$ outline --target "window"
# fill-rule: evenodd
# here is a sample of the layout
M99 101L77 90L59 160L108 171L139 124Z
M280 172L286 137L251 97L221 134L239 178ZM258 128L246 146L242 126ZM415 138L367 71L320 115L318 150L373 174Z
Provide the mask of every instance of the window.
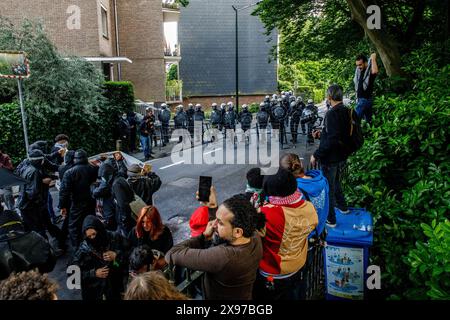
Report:
M102 27L102 31L103 37L107 38L107 40L109 36L108 29L108 13L106 9L102 6L101 5L101 9Z

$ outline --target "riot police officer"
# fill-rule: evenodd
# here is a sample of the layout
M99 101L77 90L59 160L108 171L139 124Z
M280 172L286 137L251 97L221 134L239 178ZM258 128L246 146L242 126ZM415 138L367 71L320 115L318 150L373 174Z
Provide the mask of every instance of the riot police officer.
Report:
M291 140L295 145L297 142L298 129L302 111L299 106L294 100L292 103L291 101L291 105L290 118L291 116L290 123L290 127L292 139Z
M314 139L312 135L312 133L313 127L318 118L318 109L314 104L313 100L309 99L307 104L303 110L301 118L302 131L305 124L307 127L307 136L308 134L307 141L308 143L312 144L314 143Z
M217 103L213 103L211 106L212 110L210 120L210 124L213 129L218 129L220 124L222 123L222 114L221 110L218 110L218 106Z
M224 117L224 124L225 130L232 130L232 141L234 141L234 134L236 127L237 114L236 113L234 110L234 106L232 102L229 102L227 105L227 110Z
M158 115L158 119L161 123L161 133L163 141L163 146L166 146L167 143L169 143L169 126L171 115L170 110L169 112L167 104L163 103L161 106L161 110Z
M265 139L266 135L267 134L265 134L269 119L269 115L266 108L267 108L266 102L262 102L260 105L259 110L256 116L257 122L257 131L258 137L259 139L260 129L262 132L262 138Z
M186 113L183 109L183 104L182 106L181 104L177 106L177 112L175 116L174 117L174 128L177 129L185 129L187 128L188 118ZM179 143L181 143L183 138L183 136L179 136Z
M243 135L243 139L247 138L245 137L250 137L247 132L251 127L253 117L249 110L248 111L248 106L247 104L243 104L242 109L238 117L238 121L239 121L241 125L241 129L242 129L244 133Z
M186 111L187 119L188 131L190 132L191 136L192 137L193 137L194 131L194 112L195 114L194 105L191 103L189 103L188 106L188 110Z
M196 104L195 109L194 115L193 116L194 122L201 122L201 132L202 144L203 142L203 138L204 130L203 125L205 117L204 111L202 111L202 107L201 104ZM197 140L198 142L198 139Z

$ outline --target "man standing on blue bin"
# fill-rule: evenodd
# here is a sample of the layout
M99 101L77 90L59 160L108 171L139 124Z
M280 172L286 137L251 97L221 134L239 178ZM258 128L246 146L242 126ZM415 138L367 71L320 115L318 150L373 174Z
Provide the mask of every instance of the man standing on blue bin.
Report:
M344 214L349 213L343 193L341 185L341 179L343 170L345 166L348 154L342 144L347 141L347 137L346 133L350 131L350 116L347 108L343 103L343 90L338 84L332 84L327 91L327 99L331 106L330 110L325 115L323 131L314 130L312 134L315 139L320 139L320 144L318 148L311 157L310 164L315 167L317 159L319 161L324 175L327 179L329 184L329 197L330 201L327 225L332 228L336 227L336 217L334 209L336 207Z
M361 120L363 117L370 124L372 120L372 112L373 98L372 98L374 83L376 76L378 73L378 68L376 60L376 53L372 53L369 61L365 55L359 55L356 59L356 67L355 74L354 78L355 90L357 94L357 101L356 112Z

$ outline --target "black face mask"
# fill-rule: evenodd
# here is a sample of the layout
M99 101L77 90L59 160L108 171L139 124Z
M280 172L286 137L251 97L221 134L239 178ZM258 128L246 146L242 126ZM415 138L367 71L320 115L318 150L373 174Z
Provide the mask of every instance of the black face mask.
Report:
M107 238L103 235L102 237L101 233L97 233L96 237L93 239L91 239L87 237L85 237L86 242L97 251L102 251L106 249L107 242L106 239Z

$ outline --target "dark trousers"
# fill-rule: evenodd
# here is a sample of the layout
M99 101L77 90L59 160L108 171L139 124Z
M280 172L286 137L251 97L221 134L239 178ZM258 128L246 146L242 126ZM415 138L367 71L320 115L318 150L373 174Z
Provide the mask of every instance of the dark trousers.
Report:
M273 279L273 287L268 286L268 282L258 271L257 275L253 290L253 299L258 300L299 300L304 299L306 288L302 269L295 274L288 278L282 279Z
M360 119L364 119L369 123L373 122L372 121L372 110L373 100L371 99L359 98L358 101L356 108L356 112Z
M165 124L161 126L161 132L162 130L161 134L163 139L163 143L165 144L169 143L169 125L167 124Z
M338 163L332 164L321 164L321 168L324 175L328 181L329 187L329 206L328 221L333 224L336 223L336 218L334 208L338 205L346 208L346 202L343 193L341 183L342 174L346 164L346 160Z
M69 213L68 219L68 223L69 235L72 247L76 250L79 246L83 239L82 230L82 225L84 220L86 216L91 215L95 215L95 201L92 205L88 205L72 206Z
M296 143L297 142L298 130L299 124L299 120L292 120L291 118L290 127L292 139L292 142Z

